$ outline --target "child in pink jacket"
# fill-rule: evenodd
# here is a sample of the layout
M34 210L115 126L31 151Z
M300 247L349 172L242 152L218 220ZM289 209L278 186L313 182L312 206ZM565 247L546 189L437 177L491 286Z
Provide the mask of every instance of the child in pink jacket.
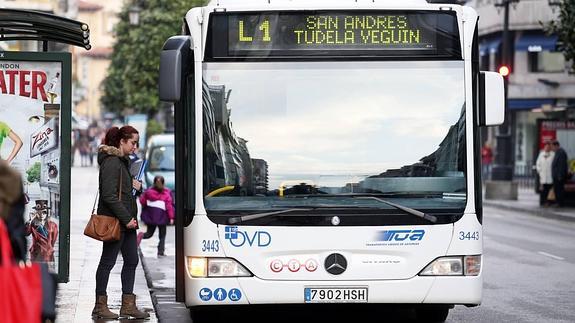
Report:
M171 191L164 186L165 179L161 176L156 176L154 179L153 187L146 190L140 197L140 202L142 206L141 220L147 225L147 231L138 233L138 245L142 239L148 239L152 237L157 226L159 229L159 237L160 241L158 245L158 256L164 256L165 246L166 226L169 224L173 224L174 218L174 211L172 201Z

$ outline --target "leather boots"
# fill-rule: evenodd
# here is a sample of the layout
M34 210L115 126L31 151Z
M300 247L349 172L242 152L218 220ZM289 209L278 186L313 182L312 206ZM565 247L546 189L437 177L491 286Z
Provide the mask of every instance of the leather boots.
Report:
M149 313L140 311L136 306L136 294L122 294L122 303L120 311L120 317L132 317L138 319L142 319L149 318Z
M107 296L105 295L96 295L96 300L94 308L92 312L92 317L94 318L105 319L116 319L120 316L119 315L114 313L109 310L107 303Z

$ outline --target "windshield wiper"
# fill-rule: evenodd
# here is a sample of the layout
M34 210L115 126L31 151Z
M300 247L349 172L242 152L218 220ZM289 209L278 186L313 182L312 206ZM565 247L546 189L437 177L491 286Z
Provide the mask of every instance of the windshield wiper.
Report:
M253 220L269 216L274 215L292 212L297 211L310 211L313 209L292 208L288 208L290 209L285 209L276 211L260 213L246 215L242 216L232 217L228 218L228 223L231 224L237 224L246 221Z
M426 220L430 222L435 223L437 222L437 217L432 215L430 215L412 208L408 207L395 203L393 203L375 196L357 196L354 198L363 199L373 199L391 206L404 211L407 213L417 216Z
M282 198L306 198L310 197L315 198L320 198L343 197L350 197L354 198L361 197L395 197L393 198L412 197L420 198L427 197L443 197L444 193L442 192L416 192L412 193L408 192L383 192L379 193L351 193L329 194L301 194L287 195Z
M396 203L390 202L379 197L386 194L362 194L352 194L347 195L339 194L322 194L318 195L312 194L298 195L292 197L350 197L360 199L373 199L401 210L409 214L417 216L426 220L432 223L437 223L437 217ZM320 208L363 208L360 206L347 206L333 205L319 206L315 205L308 208L291 208L275 211L251 214L233 217L228 218L228 224L237 224L243 222L262 218L270 216L298 211L311 211ZM390 196L395 196L394 194L390 194Z
M329 209L333 210L342 209L359 209L364 207L356 206L350 206L328 205L314 205L307 208L301 208L303 207L295 208L291 208L274 211L259 213L251 214L240 216L232 217L228 218L228 224L237 224L243 222L262 218L270 216L275 215L299 211L307 212L322 209Z

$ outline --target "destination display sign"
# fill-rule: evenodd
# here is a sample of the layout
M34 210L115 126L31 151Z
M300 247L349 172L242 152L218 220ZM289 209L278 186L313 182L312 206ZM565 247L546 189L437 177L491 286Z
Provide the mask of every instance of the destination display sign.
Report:
M328 53L335 55L348 55L349 51L370 52L378 52L382 55L399 55L404 52L420 55L451 55L459 51L459 36L456 16L454 12L426 11L377 11L375 12L279 12L228 14L214 15L211 26L212 34L212 41L220 41L213 48L217 56L248 56L261 54L290 56L295 55L324 55Z

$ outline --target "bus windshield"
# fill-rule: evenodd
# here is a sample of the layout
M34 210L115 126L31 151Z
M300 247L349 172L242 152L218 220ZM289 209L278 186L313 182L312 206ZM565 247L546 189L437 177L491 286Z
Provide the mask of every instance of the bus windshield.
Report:
M464 61L436 61L224 62L204 62L203 89L203 195L207 213L214 215L270 211L292 208L345 208L352 212L357 208L387 209L391 207L372 198L356 198L374 196L415 209L463 211L466 200L465 115L464 92Z

